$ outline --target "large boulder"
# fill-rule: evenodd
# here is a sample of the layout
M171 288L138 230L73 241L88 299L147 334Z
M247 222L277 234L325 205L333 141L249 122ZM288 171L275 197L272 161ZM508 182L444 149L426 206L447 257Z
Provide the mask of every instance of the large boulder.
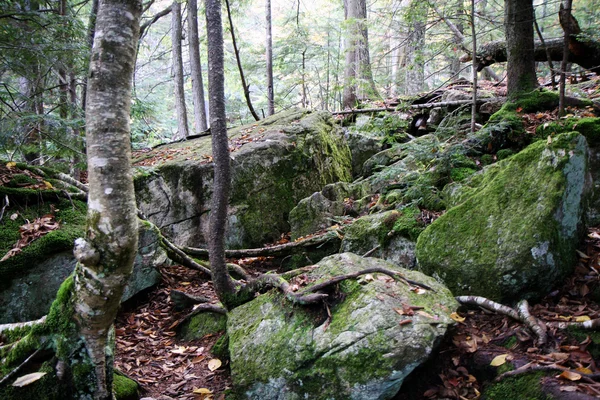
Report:
M325 258L306 277L308 281L318 283L332 276L359 271L367 268L380 267L397 271L407 278L430 286L433 290L416 289L402 282L396 282L384 275L364 276L360 279L344 281L334 290L329 305L330 319L324 306L294 306L279 292L271 291L229 312L227 325L232 377L235 389L242 398L263 400L320 399L390 399L396 394L408 374L431 355L451 323L450 315L458 306L450 292L438 282L416 271L405 270L383 260L361 257L351 253L344 253Z
M231 248L253 247L278 238L280 234L289 231L288 214L299 200L323 188L327 183L351 180L351 155L340 128L333 123L330 114L322 112L310 113L299 109L282 114L270 117L254 125L236 129L229 132L231 147L232 188L229 203L226 244ZM135 180L137 198L140 209L164 232L179 244L193 246L206 246L208 234L208 218L212 188L213 165L211 161L210 137L201 138L158 148L145 155L146 159L162 160L151 167L141 167ZM138 160L138 166L148 164L143 160Z
M481 295L495 300L511 302L516 299L535 298L545 294L572 269L575 259L575 250L581 237L584 211L591 185L588 169L588 147L585 137L575 132L560 135L548 141L536 142L514 156L493 165L476 175L460 190L454 190L451 203L457 204L434 222L419 236L417 244L417 259L421 272L440 278L457 295L466 294Z

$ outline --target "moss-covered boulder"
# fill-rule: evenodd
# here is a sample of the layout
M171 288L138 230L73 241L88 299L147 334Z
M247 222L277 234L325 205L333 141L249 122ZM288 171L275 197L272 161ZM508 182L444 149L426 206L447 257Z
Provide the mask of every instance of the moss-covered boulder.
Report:
M423 223L418 220L420 213L419 207L411 206L402 209L368 215L360 218L353 222L345 231L340 252L352 252L358 254L368 254L372 257L381 258L403 267L411 269L415 267L416 261L415 250L417 237L425 228Z
M455 194L455 206L429 226L419 237L417 243L417 258L420 270L444 281L455 295L468 294L481 295L496 300L509 302L525 298L535 298L545 294L570 271L575 260L575 250L581 237L584 208L591 186L588 169L588 146L585 138L576 132L561 134L550 141L536 142L514 156L494 164L475 176Z
M231 146L232 188L230 196L226 243L230 248L253 247L278 238L281 233L289 231L288 214L299 200L323 188L327 183L351 180L351 155L340 128L333 123L330 114L322 112L311 113L300 110L293 111L270 117L254 125L243 127L229 131ZM135 179L136 193L140 209L169 236L180 244L195 246L205 246L208 234L208 217L212 192L212 171L210 138L204 137L189 141L158 148L145 156L157 159L162 154L170 154L151 168L142 168Z
M344 253L324 258L313 271L307 274L309 281L320 282L332 276L373 267L381 267L401 272L405 277L431 286L435 291L415 291L405 284L377 275L356 280L343 281L332 295L331 318L327 317L327 310L321 306L294 306L277 291L271 291L231 311L228 317L229 350L234 388L241 398L267 400L308 399L390 399L397 393L405 377L416 367L430 356L452 322L449 316L458 306L449 290L433 279L415 271L405 270L383 260L361 257L351 253Z
M61 223L60 229L48 233L22 249L21 253L0 263L0 323L9 323L33 320L46 314L56 296L56 292L66 277L70 275L76 263L72 253L73 241L84 234L86 206L81 202L58 201L55 205L62 205L60 209L56 206L56 217ZM158 283L161 276L157 267L168 261L165 253L158 243L158 235L148 226L140 221L138 252L135 259L133 272L123 294L122 301L127 300L137 293ZM5 243L10 248L18 239L18 225L9 230L5 225L4 234L8 237L10 232L15 236Z

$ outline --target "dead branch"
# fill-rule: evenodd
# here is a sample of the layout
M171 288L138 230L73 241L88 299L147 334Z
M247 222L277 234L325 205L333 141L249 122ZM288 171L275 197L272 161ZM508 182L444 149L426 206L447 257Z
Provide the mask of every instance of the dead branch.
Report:
M208 275L208 276L212 276L210 269L200 264L183 252L179 247L175 245L162 235L159 230L160 239L159 243L163 248L166 252L168 257L172 260L188 268L196 270L204 273Z
M14 330L28 327L32 327L44 324L47 316L44 316L39 319L33 321L14 323L0 325L0 333L14 331Z
M538 339L538 344L542 346L547 343L547 328L545 324L532 315L529 310L529 305L527 300L522 300L517 307L518 313L521 319L526 326L533 332L537 335Z
M228 258L265 257L280 257L294 254L309 247L317 247L325 243L339 238L338 234L335 230L331 230L321 235L314 236L304 240L268 247L251 249L225 250L225 256ZM187 247L184 246L180 249L188 255L202 257L208 257L208 250L206 249Z
M589 39L584 41L580 39L576 36L572 35L570 39L569 50L569 61L577 64L584 68L596 73L600 73L600 43ZM507 62L506 41L492 41L481 46L476 56L479 71L488 66L498 62ZM562 61L564 41L562 38L557 38L546 40L544 44L540 41L535 41L533 54L536 61L547 62L550 55L552 61ZM472 54L466 54L459 59L463 62L472 61Z
M567 321L559 322L546 322L546 325L554 327L562 330L567 328L572 327L590 330L594 330L600 327L600 318L590 320L581 322L571 322Z
M405 108L418 109L427 109L441 107L447 107L458 106L468 104L472 104L473 100L455 100L457 101L435 102L420 104L415 104L407 106ZM342 115L353 114L368 113L388 111L397 111L403 109L403 107L394 108L386 107L384 108L379 108L357 109L347 110L335 112L332 112L333 115ZM498 98L482 98L477 100L477 104L482 104L491 101L502 101Z

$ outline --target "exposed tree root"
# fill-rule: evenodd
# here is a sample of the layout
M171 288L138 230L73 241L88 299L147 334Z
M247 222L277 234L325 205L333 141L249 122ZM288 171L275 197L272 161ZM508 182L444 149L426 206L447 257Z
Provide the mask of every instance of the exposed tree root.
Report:
M546 365L538 365L531 363L527 364L514 370L503 373L497 376L495 379L496 382L500 381L505 378L522 374L524 373L540 371L558 371L575 373L587 378L592 379L600 379L600 373L594 373L590 374L577 370L575 371L565 367L556 364Z
M535 333L538 338L538 345L542 346L547 343L547 328L545 324L532 315L529 310L529 305L527 300L522 300L517 307L518 313L521 318L521 320L531 331Z
M421 104L413 104L406 107L406 108L417 109L427 109L441 107L447 107L458 106L468 104L472 104L473 100L457 100L455 101L437 102L433 102ZM376 108L356 109L339 111L331 113L334 115L342 115L353 114L370 113L388 111L397 111L403 108L401 107L396 108L386 107ZM491 101L498 101L501 99L495 98L483 98L477 100L478 104L482 104Z
M515 310L511 308L495 302L486 298L478 296L459 296L455 298L458 302L464 305L473 305L481 307L491 311L506 315L518 321L522 321L521 320L518 314Z
M579 322L547 322L546 325L560 329L566 329L572 327L590 330L595 330L600 328L600 318Z
M32 321L6 324L0 325L0 335L4 332L8 332L12 331L16 329L19 329L27 327L33 327L45 323L47 315L40 318L40 319Z
M281 257L295 254L309 247L317 247L332 240L339 239L339 233L335 230L331 230L321 235L314 236L304 240L268 247L251 249L225 250L225 256L228 258L265 257ZM208 249L195 248L183 246L182 251L191 256L208 257Z

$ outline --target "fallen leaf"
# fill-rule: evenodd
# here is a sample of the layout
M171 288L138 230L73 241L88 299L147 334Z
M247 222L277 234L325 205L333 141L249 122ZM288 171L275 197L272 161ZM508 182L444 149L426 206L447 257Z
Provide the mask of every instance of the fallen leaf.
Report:
M580 372L584 374L592 374L593 372L588 368L583 367L579 367L575 369L577 370L576 371Z
M581 379L583 377L579 374L571 371L564 371L557 377L567 379L572 381L576 381Z
M497 355L491 362L490 365L496 367L500 366L506 363L506 360L508 356L508 354Z
M573 392L577 391L577 386L560 386L559 389L560 391L565 392Z
M467 319L465 318L460 316L458 313L454 312L450 314L451 319L452 319L457 322L463 322Z
M204 388L194 388L193 391L194 394L211 394L213 393L210 389Z
M35 372L37 373L33 373L22 376L15 380L15 381L12 385L12 386L17 387L23 387L28 385L40 379L45 375L48 374L45 372Z
M210 371L214 371L221 367L222 363L221 360L217 359L211 359L208 363L208 368Z

